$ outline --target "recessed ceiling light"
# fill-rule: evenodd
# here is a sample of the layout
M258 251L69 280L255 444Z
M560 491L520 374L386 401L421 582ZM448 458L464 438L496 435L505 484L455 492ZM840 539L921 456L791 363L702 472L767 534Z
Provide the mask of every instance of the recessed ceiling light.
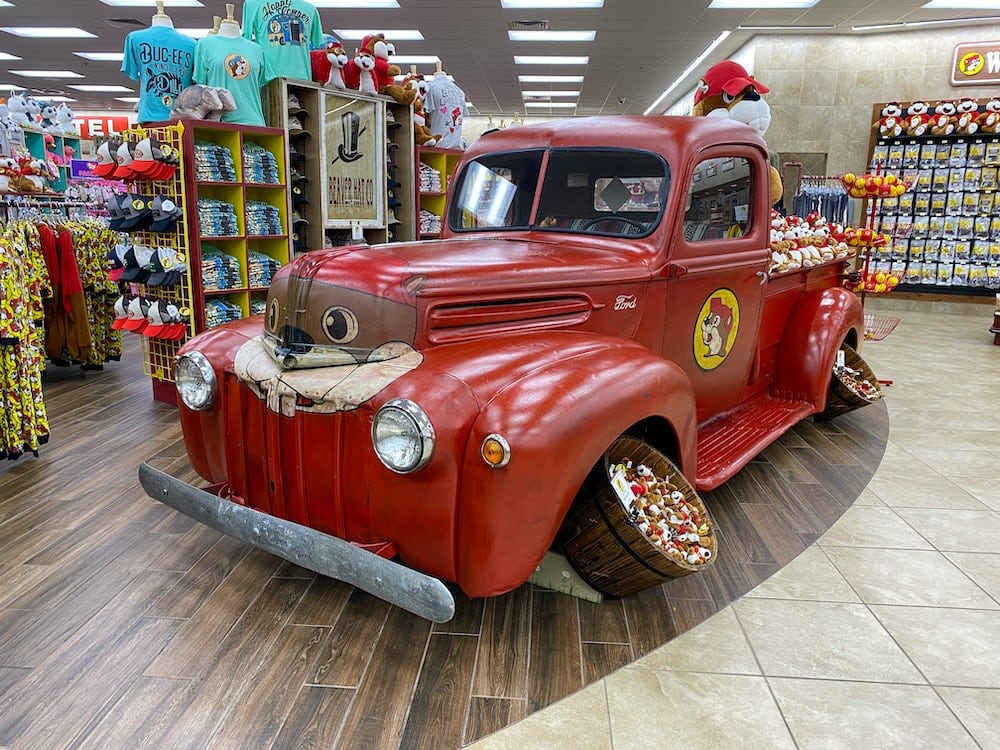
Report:
M392 42L403 41L421 41L425 38L420 31L415 29L402 29L388 30L382 31L386 39ZM371 30L349 29L334 29L333 33L338 39L345 40L359 40L371 34Z
M128 103L136 103L139 101L139 97L113 97L117 100Z
M990 17L959 18L924 21L908 21L892 23L852 26L852 31L857 32L884 31L898 31L924 27L948 26L957 24L962 25L971 25L1000 22L1000 15Z
M193 39L199 39L208 36L212 30L211 28L177 28L176 30L182 34Z
M587 65L589 61L589 56L524 56L514 55L514 64L531 65Z
M501 0L501 6L506 9L547 8L602 8L604 4L604 0Z
M392 60L394 64L398 65L409 64L436 64L442 61L440 59L437 55L405 55L401 56L393 56Z
M794 32L817 31L828 31L837 28L833 25L759 25L761 26L740 24L736 29L740 31L749 31L753 32L766 31L787 31Z
M95 61L104 61L108 62L117 61L122 61L124 58L124 52L81 52L77 51L72 54L88 60Z
M582 83L585 77L581 75L519 75L517 80L521 83Z
M79 28L73 27L0 27L0 31L17 36L35 38L96 38L96 35Z
M528 91L526 90L521 92L523 98L532 97L578 97L581 91L558 91L534 90Z
M100 2L106 5L118 7L153 7L157 5L157 0L100 0ZM164 6L169 7L204 7L203 3L198 0L164 0Z
M931 0L923 5L921 9L959 9L992 10L1000 9L1000 3L996 0Z
M312 5L319 8L360 9L373 9L400 8L399 3L395 0L313 0Z
M543 107L546 108L574 108L578 105L573 102L534 102L526 101L523 105L527 108L532 108L530 107L539 108Z
M4 0L0 0L0 7L13 7L13 4Z
M759 0L712 0L708 7L710 9L781 9L810 8L817 4L818 0L763 0L763 3Z
M510 41L521 42L543 41L550 42L591 42L595 40L596 34L595 30L582 31L525 30L519 31L509 30L508 35Z
M56 79L63 78L82 78L86 77L73 71L57 70L8 70L9 73L25 77L48 78L52 78Z
M44 100L48 102L60 103L61 102L73 102L78 100L73 98L65 96L57 96L45 95Z
M678 76L644 112L643 114L647 115L651 114L660 103L677 87L720 45L730 36L731 32L727 30L719 34L701 54L689 64L687 68Z
M13 60L20 60L23 58L4 52L0 52L0 60L12 61Z
M69 84L69 87L82 91L91 92L105 92L110 93L114 92L133 93L133 89L124 86L116 85L79 85Z

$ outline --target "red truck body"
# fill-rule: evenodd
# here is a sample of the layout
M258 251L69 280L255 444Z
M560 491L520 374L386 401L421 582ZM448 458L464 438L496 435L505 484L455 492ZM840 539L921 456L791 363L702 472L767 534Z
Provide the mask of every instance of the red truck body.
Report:
M725 481L798 420L823 411L837 349L862 341L863 317L858 299L843 287L844 259L771 277L767 147L748 127L710 117L584 118L509 129L484 136L467 150L458 168L440 240L313 251L282 268L270 288L267 313L203 333L185 344L180 358L197 351L212 370L217 391L207 407L178 407L193 468L225 499L351 543L458 586L471 596L498 595L523 583L546 553L583 482L614 439L635 434L672 458L694 487L710 490ZM381 408L400 399L419 406L434 435L431 453L416 470L391 469L375 452L372 426ZM484 461L484 440L504 448L499 465ZM721 218L728 231L712 233Z

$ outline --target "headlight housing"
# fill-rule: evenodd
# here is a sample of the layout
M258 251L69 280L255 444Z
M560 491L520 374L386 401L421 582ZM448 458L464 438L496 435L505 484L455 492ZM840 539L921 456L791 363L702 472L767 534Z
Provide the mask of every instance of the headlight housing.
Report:
M215 402L217 393L217 382L214 370L207 358L198 351L192 351L179 357L177 361L175 378L177 391L185 406L193 410L202 411L211 408Z
M372 426L372 440L375 453L383 464L393 472L404 474L416 471L424 467L430 460L433 453L435 438L433 426L425 413L416 403L404 398L395 398L383 405L375 415Z

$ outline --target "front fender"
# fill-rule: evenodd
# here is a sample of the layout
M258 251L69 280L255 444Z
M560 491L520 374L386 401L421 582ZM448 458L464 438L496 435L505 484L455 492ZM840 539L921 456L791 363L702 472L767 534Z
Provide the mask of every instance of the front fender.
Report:
M856 348L861 340L864 323L861 303L855 294L840 286L803 293L789 315L775 361L774 391L779 395L813 402L817 412L824 408L835 356L842 343L846 341Z
M659 421L679 448L678 464L694 469L696 448L696 409L690 381L682 369L636 344L608 338L606 345L556 360L540 357L546 364L510 382L485 404L471 431L462 470L463 484L458 506L458 582L470 596L495 595L514 588L526 580L547 551L584 479L612 441L631 427L651 418ZM503 468L490 469L479 454L483 439L491 433L501 434L511 446L510 462ZM559 347L558 339L545 343Z

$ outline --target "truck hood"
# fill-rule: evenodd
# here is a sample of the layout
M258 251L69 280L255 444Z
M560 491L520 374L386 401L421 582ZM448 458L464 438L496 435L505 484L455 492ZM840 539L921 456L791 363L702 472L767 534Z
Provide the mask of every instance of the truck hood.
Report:
M584 321L593 308L583 289L604 284L636 282L649 279L650 271L634 240L620 245L603 239L584 243L477 235L471 238L353 247L310 252L279 270L269 289L262 342L278 364L287 369L376 362L411 352L419 336L418 299L461 302L457 313L444 312L450 326L473 319L531 327L533 321L544 318L547 326ZM491 326L480 327L484 336Z

